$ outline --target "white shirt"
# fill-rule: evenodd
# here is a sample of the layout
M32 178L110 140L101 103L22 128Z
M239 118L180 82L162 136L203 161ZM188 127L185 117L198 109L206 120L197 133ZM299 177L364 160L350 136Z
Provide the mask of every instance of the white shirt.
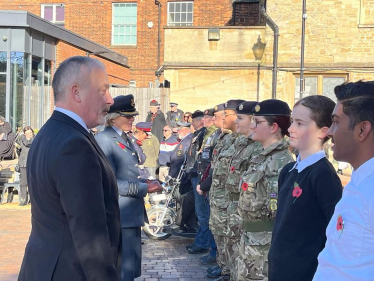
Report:
M88 131L87 125L86 125L84 121L80 116L73 112L69 110L63 108L57 107L55 107L55 110L60 112L68 116L80 124L84 129Z
M302 160L301 159L299 154L297 157L296 162L295 164L289 172L290 172L294 169L297 169L299 174L300 173L306 168L314 164L323 158L326 157L324 150L322 150L307 157L306 159Z
M351 180L344 189L342 198L335 208L334 214L326 230L327 240L325 248L318 256L318 260L319 264L313 281L329 281L333 280L342 281L359 281L374 280L374 158L371 158L357 169L352 175ZM343 220L344 225L342 231L337 231L337 222L340 214Z

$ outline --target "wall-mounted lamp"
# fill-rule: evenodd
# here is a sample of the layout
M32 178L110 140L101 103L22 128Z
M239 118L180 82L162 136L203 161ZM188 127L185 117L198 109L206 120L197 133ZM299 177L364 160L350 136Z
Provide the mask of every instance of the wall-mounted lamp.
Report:
M252 48L255 58L256 61L260 61L262 59L264 52L266 44L261 42L261 38L259 34L257 41L258 42L254 44Z
M208 41L219 41L220 39L220 29L218 28L209 28L208 33Z
M7 37L5 36L3 36L2 39L5 43L7 41Z

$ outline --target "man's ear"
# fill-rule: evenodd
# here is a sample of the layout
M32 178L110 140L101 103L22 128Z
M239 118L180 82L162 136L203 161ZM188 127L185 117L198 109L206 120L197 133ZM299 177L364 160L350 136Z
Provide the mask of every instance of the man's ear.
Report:
M328 135L329 127L325 127L321 128L319 133L318 136L319 139L324 140Z
M369 135L372 129L372 124L368 121L363 121L356 125L359 134L358 136L358 140L361 142L365 140Z
M278 124L279 123L275 123L275 122L271 125L274 127L270 130L272 131L270 132L274 134L275 133L279 130L281 130Z
M79 102L77 103L81 103L81 95L80 88L78 84L73 84L71 87L71 89L70 94L74 101Z

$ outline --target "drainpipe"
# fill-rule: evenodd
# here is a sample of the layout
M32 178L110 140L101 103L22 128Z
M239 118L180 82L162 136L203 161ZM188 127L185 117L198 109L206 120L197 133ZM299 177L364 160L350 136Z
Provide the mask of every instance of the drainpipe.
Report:
M158 42L157 59L157 69L161 68L160 67L160 48L161 42L160 33L161 17L161 5L160 1L156 0L155 1L155 5L158 5Z
M275 99L276 97L277 77L277 70L278 50L278 46L279 28L266 12L265 8L261 8L261 14L265 17L266 21L266 22L273 31L274 33L274 37L273 56L273 66L272 85L272 98Z
M305 93L305 88L304 69L304 64L305 36L305 23L307 18L306 9L306 0L303 0L302 21L302 29L301 48L301 55L300 74L300 98L303 98Z

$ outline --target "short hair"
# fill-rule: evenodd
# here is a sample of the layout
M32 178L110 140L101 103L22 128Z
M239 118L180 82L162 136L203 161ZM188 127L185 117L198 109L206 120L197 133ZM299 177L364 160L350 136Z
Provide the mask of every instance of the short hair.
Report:
M325 96L319 95L311 95L313 96L308 96L301 99L297 102L294 106L302 105L308 108L311 112L310 117L316 124L318 128L331 127L332 123L332 119L331 116L335 106L335 102L329 98ZM325 137L324 142L329 141L329 137Z
M335 87L334 91L338 101L342 104L343 108L343 112L349 117L349 124L348 129L352 131L356 124L365 121L370 121L373 130L374 126L374 81L365 81L361 80L356 82L343 83L343 84Z
M121 115L120 114L116 112L112 113L108 113L105 117L105 125L106 127L110 127L113 126L113 120L117 118L117 117Z
M4 116L1 116L0 114L0 122L5 122L5 120Z
M290 117L288 116L265 116L264 115L265 121L266 119L270 126L271 125L274 123L277 123L281 131L282 138L283 137L286 135L289 136L288 128L290 127L291 123Z
M198 116L200 117L192 118L193 119L197 121L199 121L203 120L204 116Z
M53 78L52 85L54 96L55 101L59 101L64 100L65 96L65 92L68 86L80 80L86 73L81 71L82 66L86 67L90 73L93 68L105 68L104 64L98 60L89 57L81 56L74 56L67 59L61 63L55 73Z
M26 133L26 131L31 130L34 135L34 131L31 126L27 126L23 129L23 133Z

